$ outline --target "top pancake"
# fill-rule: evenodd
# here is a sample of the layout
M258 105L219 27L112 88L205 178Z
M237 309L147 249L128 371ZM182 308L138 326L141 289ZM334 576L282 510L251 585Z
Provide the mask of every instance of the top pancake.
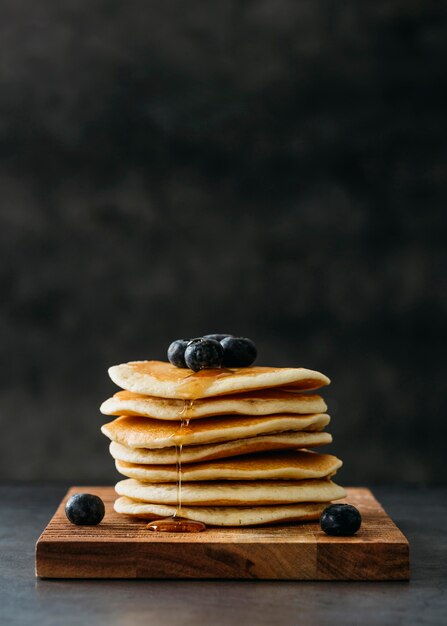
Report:
M154 397L127 391L116 392L113 397L108 399L101 405L100 409L103 414L120 416L138 415L166 420L193 419L217 415L229 415L233 414L258 416L282 413L297 414L304 414L323 413L328 408L321 396L310 394L296 393L275 389L268 389L237 394L198 399L193 401L177 399Z
M303 368L291 368L253 367L226 369L205 369L195 373L188 369L177 368L169 363L160 361L136 361L113 366L108 370L112 381L125 390L147 395L159 397L185 399L193 399L237 393L252 390L284 386L296 390L304 391L317 389L330 383L329 379L319 372Z

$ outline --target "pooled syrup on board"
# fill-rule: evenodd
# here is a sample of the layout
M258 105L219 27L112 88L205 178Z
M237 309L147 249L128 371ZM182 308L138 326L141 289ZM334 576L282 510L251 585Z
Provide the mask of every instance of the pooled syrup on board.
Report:
M177 488L176 505L176 512L170 517L153 521L148 524L147 528L156 532L200 532L206 530L206 526L203 522L186 519L181 517L182 509L182 450L183 446L182 437L186 428L188 428L190 420L188 414L192 409L194 400L189 399L185 399L183 408L180 414L180 427L176 434L177 443L175 444L176 452Z

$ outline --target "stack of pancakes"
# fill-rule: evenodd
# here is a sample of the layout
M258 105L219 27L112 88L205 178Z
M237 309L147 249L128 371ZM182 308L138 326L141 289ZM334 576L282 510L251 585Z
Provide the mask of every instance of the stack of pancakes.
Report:
M240 526L317 519L328 502L344 497L345 490L330 480L342 463L336 456L316 453L307 449L330 443L333 437L323 430L330 420L325 402L320 396L308 392L329 384L329 379L321 373L303 368L252 367L203 370L197 373L158 361L139 361L115 366L109 369L111 379L123 389L101 405L101 413L120 417L102 427L102 432L111 439L110 450L119 472L128 478L115 485L118 496L114 506L117 512L147 519L176 516L219 526Z

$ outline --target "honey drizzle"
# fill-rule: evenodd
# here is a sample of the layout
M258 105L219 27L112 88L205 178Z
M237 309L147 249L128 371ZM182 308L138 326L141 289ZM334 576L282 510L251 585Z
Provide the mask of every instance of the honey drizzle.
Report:
M192 402L196 399L202 398L206 396L206 390L218 379L234 373L232 370L222 368L220 369L204 369L189 375L184 378L177 390L182 395L189 399L188 402L190 402L192 408Z
M188 414L192 409L194 401L191 399L185 399L184 404L180 413L180 425L178 430L175 434L176 440L175 446L176 450L176 467L177 479L176 484L177 488L176 503L176 510L172 516L168 518L153 521L148 524L147 528L156 532L200 532L206 529L206 525L201 522L185 519L181 517L182 509L182 458L183 438L184 430L189 427L190 418Z
M176 510L173 516L174 518L180 516L181 516L182 504L182 458L181 460L183 444L181 443L177 444L176 442L175 446L176 450L176 467L177 479L176 483L177 487L176 506ZM187 421L181 418L180 427L180 436L183 428Z
M184 430L189 426L190 418L188 414L192 409L194 401L190 399L185 399L183 407L180 416L180 427L176 434L176 442L175 446L176 450L176 460L177 482L177 496L176 511L173 516L174 518L181 517L182 505L182 458L183 438Z

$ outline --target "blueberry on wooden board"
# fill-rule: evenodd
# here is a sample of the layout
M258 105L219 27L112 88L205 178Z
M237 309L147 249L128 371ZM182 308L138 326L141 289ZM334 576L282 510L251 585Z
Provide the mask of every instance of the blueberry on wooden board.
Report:
M357 532L361 525L361 515L357 508L348 504L333 504L325 508L320 517L320 525L322 529L326 534L334 536L352 536Z
M101 522L105 514L105 507L103 501L98 496L85 493L78 493L70 497L65 506L65 512L69 521L76 525L96 525Z
M257 356L257 349L254 343L249 338L233 337L227 337L220 342L223 348L223 363L224 367L246 367L251 365L255 360Z
M199 338L190 341L185 350L185 360L187 367L196 372L203 369L219 368L222 364L223 352L223 348L219 342L212 339Z
M185 351L190 339L179 339L172 342L169 347L167 352L167 356L170 363L175 366L179 368L187 368L185 361Z

